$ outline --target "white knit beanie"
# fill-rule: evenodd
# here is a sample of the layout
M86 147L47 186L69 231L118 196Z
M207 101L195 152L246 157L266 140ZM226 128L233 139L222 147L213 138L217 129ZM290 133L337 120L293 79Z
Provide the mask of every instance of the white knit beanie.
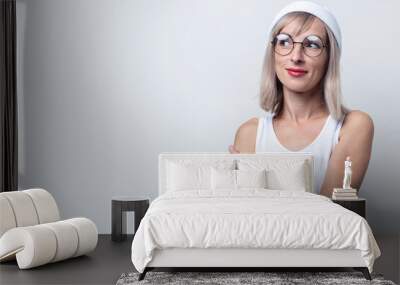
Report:
M341 38L341 33L340 28L334 15L325 7L313 2L307 1L298 1L290 4L286 6L277 14L272 23L269 30L269 36L275 26L283 16L292 12L306 12L313 15L317 17L322 21L329 27L333 34L336 40L336 41L340 51L342 47Z

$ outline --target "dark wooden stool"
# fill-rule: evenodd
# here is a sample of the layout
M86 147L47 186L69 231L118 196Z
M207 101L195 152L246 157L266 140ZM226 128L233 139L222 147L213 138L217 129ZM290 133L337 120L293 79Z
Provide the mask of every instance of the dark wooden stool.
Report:
M149 199L147 198L128 197L122 196L112 197L112 241L122 241L127 238L126 231L126 211L134 211L134 233L136 232L142 219L144 216L149 206Z

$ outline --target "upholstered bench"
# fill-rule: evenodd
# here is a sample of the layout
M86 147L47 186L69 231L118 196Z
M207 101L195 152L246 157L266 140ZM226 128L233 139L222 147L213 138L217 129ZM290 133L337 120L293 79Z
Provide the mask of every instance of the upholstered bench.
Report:
M56 202L50 193L43 189L30 189L30 190L7 192L0 193L0 262L16 259L20 269L27 269L45 264L83 255L95 249L98 237L98 232L95 224L90 220L86 218L76 218L60 221L59 211Z

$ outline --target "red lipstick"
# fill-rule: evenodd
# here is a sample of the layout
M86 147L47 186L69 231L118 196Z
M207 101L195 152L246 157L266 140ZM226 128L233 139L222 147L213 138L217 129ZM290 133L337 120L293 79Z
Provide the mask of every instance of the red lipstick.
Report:
M304 76L307 72L307 71L303 69L293 68L287 68L288 74L294 77L299 77Z

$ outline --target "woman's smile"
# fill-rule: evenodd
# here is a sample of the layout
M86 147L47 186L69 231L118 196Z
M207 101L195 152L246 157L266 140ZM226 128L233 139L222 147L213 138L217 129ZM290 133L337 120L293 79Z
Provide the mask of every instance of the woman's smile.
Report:
M307 72L306 70L297 68L286 68L286 71L287 69L289 75L293 77L300 77L304 76Z

